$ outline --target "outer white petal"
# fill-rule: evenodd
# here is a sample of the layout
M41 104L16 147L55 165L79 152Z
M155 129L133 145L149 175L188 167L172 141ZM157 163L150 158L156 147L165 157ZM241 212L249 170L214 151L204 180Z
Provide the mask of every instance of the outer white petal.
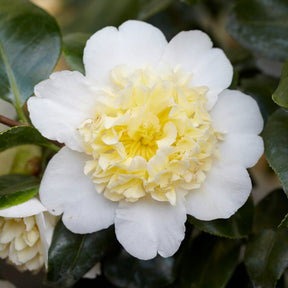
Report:
M118 30L114 27L107 27L95 33L87 42L84 52L84 60L86 75L89 79L93 79L97 83L107 83L109 79L109 73L112 68L120 64L124 64L134 68L144 65L157 63L160 60L164 47L168 44L162 32L157 28L149 24L139 21L131 20L122 24Z
M262 131L263 127L263 119L261 115L260 111L256 102L253 98L239 91L225 90L219 96L219 98L216 104L213 108L211 112L212 122L215 129L223 132L232 133L254 134L258 134Z
M113 223L115 211L116 203L108 200L96 191L91 179L84 174L84 166L88 156L83 153L76 152L64 147L52 158L47 167L41 183L39 192L41 201L47 208L51 214L57 215L64 213L62 220L66 227L74 233L88 233L97 231L108 227Z
M232 163L221 161L222 162L215 163L213 167L209 172L205 181L200 189L189 192L186 196L186 200L185 204L187 211L187 213L201 220L211 220L219 218L228 218L236 212L246 201L251 191L252 187L251 181L247 170L237 163Z
M54 72L48 80L43 81L35 86L35 93L36 97L31 97L28 101L28 108L33 125L47 138L66 144L70 148L78 151L82 151L82 140L77 130L81 122L92 116L95 109L97 98L97 92L92 90L91 85L81 73L68 71Z
M46 269L48 266L48 251L51 244L54 230L56 223L58 217L56 217L47 212L42 212L44 213L37 214L36 217L37 224L40 234L44 249L44 253Z
M219 149L221 159L228 161L235 161L239 163L243 166L247 168L253 167L257 162L263 153L264 151L264 146L263 141L261 137L254 134L241 134L232 133L225 135L224 141L220 142Z
M137 203L131 203L121 202L116 212L115 224L115 228L117 239L130 254L140 259L146 260L153 258L157 255L157 251L162 257L168 257L174 254L179 247L181 242L184 238L186 215L185 209L182 203L177 203L176 207L169 204L152 200L139 200Z
M212 48L212 43L208 35L200 31L196 30L192 31L182 32L178 34L171 40L166 48L162 58L163 61L172 64L172 67L179 65L183 68L185 72L192 72L193 74L191 86L206 86L210 89L207 95L208 99L207 107L209 109L213 106L217 99L217 95L229 86L232 80L233 74L233 68L230 62L221 49Z
M38 214L41 212L46 211L46 208L42 205L38 199L34 198L31 199L18 205L13 206L5 209L0 210L0 216L2 217L19 218L26 217Z

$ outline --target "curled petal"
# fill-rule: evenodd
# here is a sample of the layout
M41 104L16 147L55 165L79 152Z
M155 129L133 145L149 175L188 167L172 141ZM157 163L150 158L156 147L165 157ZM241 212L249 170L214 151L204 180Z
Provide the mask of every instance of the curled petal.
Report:
M46 208L42 205L38 199L34 198L31 199L18 205L13 206L5 209L0 210L0 215L1 217L18 218L28 217L34 215L36 215L44 211L46 211Z
M233 68L227 57L225 55L222 50L216 48L212 48L212 43L208 35L200 31L196 30L194 31L180 32L170 41L165 50L162 59L165 62L169 63L173 66L181 66L185 72L192 73L192 79L191 86L206 86L210 89L207 94L208 101L207 108L210 109L215 103L217 99L217 95L229 86L232 80L233 74Z
M84 166L89 157L85 154L73 151L68 148L64 147L52 158L47 167L41 183L39 194L42 202L47 208L51 214L58 215L64 212L62 220L66 227L75 233L88 233L97 231L108 227L113 223L114 217L114 212L116 203L108 200L97 192L91 179L84 174Z
M251 181L247 170L237 163L221 161L214 164L213 168L207 173L207 177L200 189L190 191L186 196L185 206L187 210L187 214L190 214L198 219L207 221L219 218L228 218L232 215L245 203L248 198L252 188Z
M258 134L262 131L263 127L263 119L261 113L257 104L255 100L251 97L239 91L225 90L219 95L219 99L211 112L214 129L228 133Z
M166 203L146 199L133 203L121 202L116 212L115 227L117 239L130 254L140 259L146 260L153 258L157 255L157 251L162 257L169 257L175 253L184 237L186 216L185 209L182 203L179 201L176 206L172 206L168 203Z
M167 42L162 32L157 28L147 23L131 20L122 24L118 29L114 27L107 27L95 33L87 42L83 56L87 78L99 84L99 83L103 84L108 83L110 71L116 66L122 64L137 68L142 65L146 65L149 63L153 65L159 61Z
M36 97L31 97L28 101L28 108L33 125L47 138L66 144L70 148L77 151L83 151L82 140L77 129L83 121L90 117L93 117L97 98L97 92L93 90L85 77L80 72L63 71L53 73L48 80L43 81L35 87L35 93Z

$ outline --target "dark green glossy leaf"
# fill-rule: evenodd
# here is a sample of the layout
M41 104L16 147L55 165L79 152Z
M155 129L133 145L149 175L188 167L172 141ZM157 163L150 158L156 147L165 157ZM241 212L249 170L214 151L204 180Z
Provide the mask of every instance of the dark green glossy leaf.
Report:
M288 108L288 62L287 60L283 68L279 85L276 90L273 94L272 97L275 102L279 105L283 107ZM287 59L288 57L288 52L287 54Z
M190 5L192 5L192 6L197 4L200 3L201 0L181 0L179 1L184 2Z
M239 0L237 3L232 14L231 15L227 24L227 29L231 36L243 46L259 54L268 58L283 61L287 60L288 42L288 35L287 31L288 27L288 2L285 0Z
M41 171L41 166L42 148L38 146L34 145L21 145L15 149L15 153L13 161L13 165L11 167L11 171L10 169L9 174L23 174L33 176L38 176Z
M7 207L13 206L25 202L30 199L38 193L39 185L39 181L37 178L30 176L18 174L11 174L7 175L0 176L0 209L9 208Z
M72 69L80 72L83 74L85 73L83 61L83 53L86 42L89 38L91 36L90 34L82 33L72 33L74 34L69 34L64 37L63 42L63 50L65 58L67 62Z
M288 265L288 233L287 229L275 230L263 230L258 234L252 237L248 243L246 248L245 259L245 264L247 268L248 273L255 285L263 288L271 288L275 287L277 281L281 276Z
M273 112L279 108L272 100L271 97L272 94L275 90L278 84L278 79L265 75L257 75L254 77L246 78L242 78L240 84L241 89L246 93L251 96L256 100L258 104L265 122L266 123L269 117Z
M114 240L114 232L112 227L101 231L89 234L75 234L69 231L60 220L55 229L51 245L49 250L48 261L48 271L46 277L47 283L59 287L70 287L94 266L103 256L107 251Z
M56 64L61 52L61 38L59 29L57 24L53 18L43 10L28 1L18 0L0 0L0 97L7 101L13 103L18 111L27 99L32 95L35 84L48 77Z
M138 0L139 4L138 8L138 12L137 19L141 20L145 20L152 16L153 15L164 9L174 2L176 1L174 0L160 0L162 1L156 0ZM193 0L195 1L197 0Z
M265 154L269 164L276 173L282 185L287 196L288 194L288 144L288 112L281 109L275 111L269 119L263 133L264 144L265 148Z
M288 214L286 214L284 218L283 218L281 222L278 226L278 228L282 228L286 227L287 229L288 225Z
M248 274L245 266L243 262L241 262L237 267L229 282L225 288L253 288L253 284Z
M33 144L50 148L56 150L59 148L45 138L34 128L30 126L16 126L2 132L0 132L0 152L13 147L26 144Z
M160 256L158 256L153 259L145 261L135 258L130 255L123 249L119 249L118 251L106 259L103 264L103 271L108 280L112 283L118 287L129 288L146 287L144 288L160 287L164 287L174 281L176 275L174 269L175 259L171 257L169 258L163 258Z
M224 288L231 277L238 263L241 243L238 241L227 239L214 237L208 234L201 234L184 251L184 257L181 262L180 279L180 283L179 287L184 288Z
M243 207L242 207L233 215L228 219L220 219L209 221L202 221L195 218L189 215L188 217L189 222L194 225L199 229L214 235L231 238L242 238L248 235L252 228L254 207L252 198L249 198Z
M253 231L258 232L264 229L273 229L278 227L282 220L288 212L288 201L287 197L282 189L277 189L261 200L255 208L254 220Z
M63 12L60 19L65 32L70 33L78 32L93 33L102 28L108 26L118 26L130 19L134 19L145 20L164 9L177 0L123 0L119 1L111 0L102 0L92 1L74 0ZM71 14L75 15L74 19L71 21Z

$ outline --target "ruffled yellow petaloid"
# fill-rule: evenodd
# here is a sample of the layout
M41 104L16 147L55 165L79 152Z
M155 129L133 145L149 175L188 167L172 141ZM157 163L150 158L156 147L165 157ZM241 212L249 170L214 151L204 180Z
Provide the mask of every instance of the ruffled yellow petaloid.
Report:
M94 159L86 162L84 174L91 175L97 191L112 201L126 200L132 202L149 195L153 198L160 201L168 201L174 206L177 200L177 191L187 192L199 188L205 177L206 172L210 169L213 159L216 155L216 143L223 135L213 129L211 119L206 107L208 87L190 87L192 75L183 73L179 67L175 69L167 68L160 73L148 67L135 70L131 70L124 66L118 66L111 71L111 87L104 88L99 98L99 104L95 110L95 117L84 121L78 129L82 136L86 153L92 156Z
M44 263L44 250L40 235L36 221L35 216L29 216L31 217L19 218L10 218L0 217L0 258L5 259L10 263L16 265L17 268L22 271L27 270L33 271L41 269Z

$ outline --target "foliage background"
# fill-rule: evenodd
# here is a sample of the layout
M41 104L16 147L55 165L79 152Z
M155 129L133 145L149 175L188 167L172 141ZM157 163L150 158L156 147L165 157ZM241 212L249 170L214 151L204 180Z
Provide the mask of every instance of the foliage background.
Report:
M57 226L49 256L48 274L32 275L28 273L21 274L1 261L0 275L21 287L27 287L24 281L28 281L29 287L174 287L209 288L288 287L286 267L288 267L288 236L287 223L288 203L287 199L288 187L288 115L286 111L288 104L288 63L284 64L288 57L288 2L284 0L151 0L33 0L57 19L60 30L51 16L44 12L31 12L35 8L27 0L0 0L0 44L4 44L9 31L17 34L17 41L10 43L11 55L6 55L16 77L16 86L10 85L3 67L3 52L0 58L0 98L15 104L19 120L26 121L25 101L32 95L33 87L37 82L48 77L57 61L56 70L71 69L83 71L82 55L85 42L92 33L108 25L117 26L127 19L138 19L147 21L160 28L169 39L182 30L200 29L209 34L216 46L222 48L234 66L234 78L230 88L241 90L254 97L258 103L265 121L264 137L266 158L276 174L268 166L264 156L257 165L249 171L254 183L253 195L237 213L228 220L202 221L189 217L186 226L187 230L185 239L176 255L165 259L158 257L149 261L140 261L128 255L115 240L113 227L101 232L82 236L73 234L66 230L60 220ZM0 158L1 174L23 174L28 177L35 176L40 179L46 164L57 148L45 139L32 127L15 127L0 134ZM102 266L102 275L93 280L80 279L98 260ZM25 73L17 75L19 65ZM17 62L13 57L13 51L17 56ZM19 47L24 49L17 55ZM43 277L46 283L41 286Z

